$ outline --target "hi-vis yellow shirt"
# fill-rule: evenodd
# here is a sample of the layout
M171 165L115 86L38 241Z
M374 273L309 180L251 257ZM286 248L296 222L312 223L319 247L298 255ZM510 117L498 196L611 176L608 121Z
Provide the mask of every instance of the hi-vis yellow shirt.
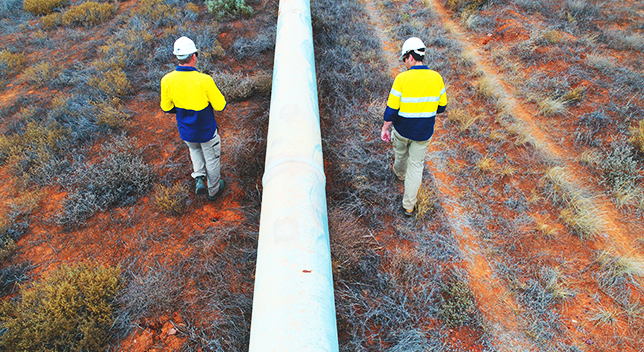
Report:
M178 66L175 70L165 75L161 81L161 101L160 105L162 110L169 113L175 113L179 132L181 139L188 142L201 143L212 139L217 128L213 110L222 111L226 106L226 101L211 76L198 72L194 67Z
M394 127L399 134L406 138L418 141L428 140L433 134L436 114L444 111L447 103L447 98L443 78L436 72L423 65L413 66L408 70L399 74L395 79L390 92L384 117L384 121L392 121Z

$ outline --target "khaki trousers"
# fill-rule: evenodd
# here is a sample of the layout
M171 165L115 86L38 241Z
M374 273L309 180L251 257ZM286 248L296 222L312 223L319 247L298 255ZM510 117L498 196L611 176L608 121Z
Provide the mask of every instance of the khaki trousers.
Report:
M188 146L190 150L190 155L193 166L192 178L196 178L200 176L207 176L208 192L210 196L214 196L219 191L219 181L221 176L220 163L221 150L220 137L217 130L212 139L206 142L200 143L196 143L184 141Z
M394 172L399 179L404 180L404 193L402 205L406 210L413 210L417 200L418 191L422 182L422 175L425 156L430 140L424 141L414 141L406 138L398 134L396 130L392 127L392 142L395 155L394 168Z

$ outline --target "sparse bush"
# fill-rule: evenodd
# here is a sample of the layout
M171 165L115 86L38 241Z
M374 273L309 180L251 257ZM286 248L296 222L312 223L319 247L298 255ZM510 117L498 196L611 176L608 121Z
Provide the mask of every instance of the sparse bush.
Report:
M140 154L132 152L131 142L122 137L111 144L104 147L105 158L96 164L87 164L80 166L73 177L74 183L78 186L77 190L71 191L63 203L63 212L58 216L57 223L67 228L71 228L81 226L91 216L98 211L107 209L114 206L132 204L141 195L148 191L152 183L152 168L143 161Z
M117 10L117 5L97 3L91 0L80 5L71 7L71 8L63 13L61 19L63 25L68 26L76 25L81 26L88 27L96 25L106 21L116 14Z
M21 70L25 63L26 59L24 54L16 54L11 52L7 50L2 50L0 53L0 78L5 79L13 75Z
M186 202L188 198L189 191L185 184L177 183L170 187L162 185L157 185L155 188L155 194L154 203L157 209L162 212L174 215L180 215L184 213L187 207Z
M244 0L207 0L205 3L207 8L210 13L214 13L217 18L222 19L230 17L240 17L248 18L253 15L253 8L247 5Z
M64 265L53 272L46 278L29 288L21 290L21 299L16 303L4 303L2 313L4 333L0 339L0 345L6 350L21 351L104 351L110 336L109 332L113 321L113 300L120 286L120 268L106 268L94 265L79 264L72 266Z
M107 44L98 48L105 59L94 62L96 67L100 71L122 69L138 65L147 57L152 49L156 39L149 26L146 22L132 17L127 28L118 31L108 39Z
M240 59L255 58L259 54L274 49L275 45L275 35L274 30L270 34L264 33L260 33L254 38L249 38L243 37L236 40L233 44L231 49L235 54L235 59Z
M46 15L52 13L56 8L60 8L65 6L70 2L67 0L24 0L23 5L24 10L28 12L32 13L36 15Z

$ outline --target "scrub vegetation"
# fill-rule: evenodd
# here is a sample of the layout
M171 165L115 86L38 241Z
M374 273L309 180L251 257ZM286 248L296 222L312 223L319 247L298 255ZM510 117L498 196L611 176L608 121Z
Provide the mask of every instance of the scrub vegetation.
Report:
M341 351L640 351L644 346L644 236L644 106L642 102L642 4L636 3L567 1L357 0L311 0L311 8L325 166L337 323ZM2 294L0 350L134 351L245 351L248 345L278 4L272 0L136 0L132 2L35 0L10 0L0 3L0 100L0 286ZM436 131L429 148L415 217L399 216L403 185L391 171L393 152L379 137L384 108L395 74L404 69L397 58L403 40L418 35L428 46L426 64L444 77L448 96L448 111L437 118ZM216 115L222 142L222 174L227 183L223 195L213 203L195 195L187 146L178 138L174 116L159 111L160 78L177 65L170 51L175 38L189 35L199 47L198 69L211 75L229 102L225 111Z

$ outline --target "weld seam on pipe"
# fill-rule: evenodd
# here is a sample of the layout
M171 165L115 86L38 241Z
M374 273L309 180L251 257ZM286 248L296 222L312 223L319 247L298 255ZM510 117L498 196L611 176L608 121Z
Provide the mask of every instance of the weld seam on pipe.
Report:
M313 168L313 169L326 183L326 179L324 171L322 167L314 161L308 158L300 157L293 157L291 158L285 158L272 162L272 164L266 167L262 180L262 185L266 186L267 182L270 178L272 171L279 166L287 164L296 164Z

